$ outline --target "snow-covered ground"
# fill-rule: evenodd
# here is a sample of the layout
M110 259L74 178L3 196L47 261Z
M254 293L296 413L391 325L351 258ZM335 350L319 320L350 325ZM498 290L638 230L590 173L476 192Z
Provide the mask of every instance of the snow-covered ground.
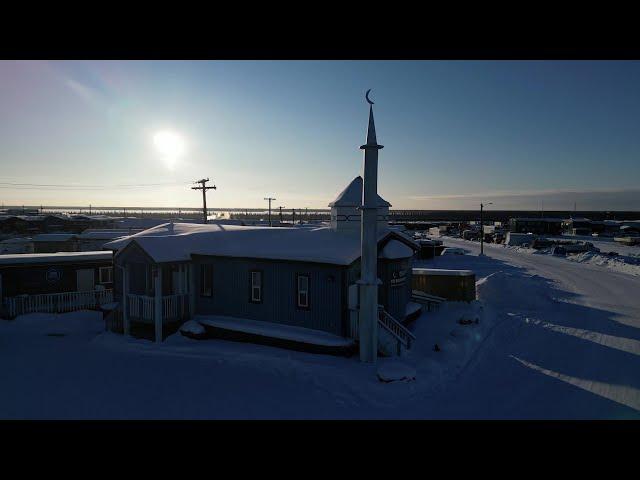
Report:
M640 278L545 255L526 255L503 247L488 246L485 257L477 257L478 243L446 239L445 244L465 248L471 255L443 257L418 263L423 267L473 269L477 274L478 301L470 303L447 303L437 312L425 312L411 327L418 340L408 355L399 359L381 359L378 367L362 364L356 359L304 353L257 345L216 340L198 341L176 334L160 345L104 332L99 313L79 312L62 315L31 314L12 321L0 321L0 418L506 418L640 418L640 299ZM389 383L378 380L384 379L407 378Z
M597 252L585 252L581 254L574 254L565 256L566 260L579 263L587 263L593 265L628 274L640 276L640 246L632 246L622 245L616 242L611 238L604 238L581 236L548 236L544 237L553 240L563 240L586 241L590 242L601 251ZM550 255L550 248L538 250L524 247L503 245L485 244L485 246L489 245L489 248L495 247L512 250L520 253L524 253L540 255ZM461 240L448 237L442 237L452 244L451 240ZM613 252L619 254L615 256L608 254ZM467 245L470 242L464 241Z

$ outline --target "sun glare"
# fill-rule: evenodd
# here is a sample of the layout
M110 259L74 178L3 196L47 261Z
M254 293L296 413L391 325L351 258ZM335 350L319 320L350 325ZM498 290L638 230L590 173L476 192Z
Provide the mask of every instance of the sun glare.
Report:
M163 130L154 134L153 141L155 147L157 151L164 159L167 164L170 168L174 166L178 158L182 156L185 152L185 143L182 136L175 132L167 130Z

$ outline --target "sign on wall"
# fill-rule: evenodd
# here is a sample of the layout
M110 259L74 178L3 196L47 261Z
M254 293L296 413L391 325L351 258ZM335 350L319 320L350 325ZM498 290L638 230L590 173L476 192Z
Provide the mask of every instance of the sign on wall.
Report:
M59 269L54 267L50 267L46 272L46 278L47 282L51 283L55 283L59 282L62 276L62 271Z
M399 271L395 271L392 273L391 286L400 286L405 284L406 278L406 270L401 270Z

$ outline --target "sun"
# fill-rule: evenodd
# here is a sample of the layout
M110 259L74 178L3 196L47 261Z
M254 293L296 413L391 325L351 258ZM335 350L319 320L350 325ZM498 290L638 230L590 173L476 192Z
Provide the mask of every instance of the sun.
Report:
M184 155L186 148L184 138L179 134L170 130L162 130L155 133L153 137L153 144L158 153L162 156L169 167L172 167L179 158Z

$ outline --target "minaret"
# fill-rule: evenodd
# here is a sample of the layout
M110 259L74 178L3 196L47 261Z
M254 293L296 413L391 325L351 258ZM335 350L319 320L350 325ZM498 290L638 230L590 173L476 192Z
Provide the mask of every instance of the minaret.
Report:
M359 338L360 358L362 362L375 363L377 359L378 327L378 290L377 263L377 224L378 202L377 186L378 164L378 151L384 147L377 144L373 112L373 103L368 96L370 91L367 91L366 98L370 105L369 117L366 144L360 147L364 152L361 236L361 277L359 281Z

